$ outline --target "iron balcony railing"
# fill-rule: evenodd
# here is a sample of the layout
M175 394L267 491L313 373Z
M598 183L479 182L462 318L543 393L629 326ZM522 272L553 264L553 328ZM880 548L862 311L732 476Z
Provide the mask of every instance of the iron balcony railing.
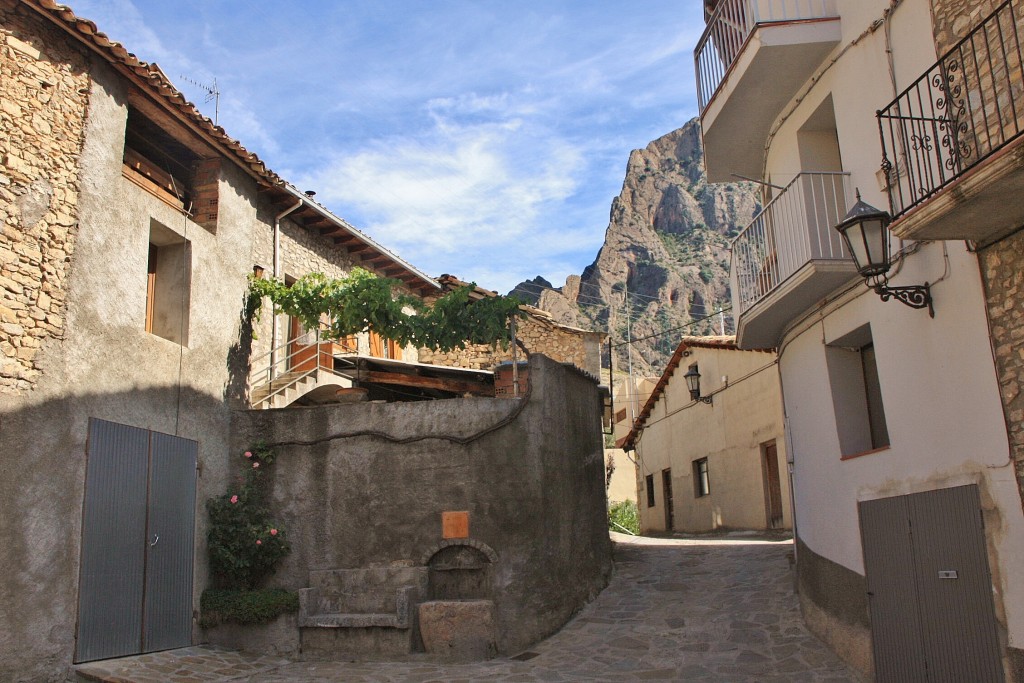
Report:
M800 173L755 216L753 220L731 243L732 285L738 296L739 314L750 308L809 262L820 260L846 260L850 258L842 242L841 236L834 228L847 213L850 195L849 173Z
M896 218L930 197L970 169L1020 136L1024 128L1024 54L1021 37L1022 9L1019 0L1007 0L877 115L883 152L882 169L888 181L891 213Z
M723 81L731 66L742 51L747 39L758 25L813 20L838 17L836 0L721 0L710 17L694 52L699 108L702 114Z

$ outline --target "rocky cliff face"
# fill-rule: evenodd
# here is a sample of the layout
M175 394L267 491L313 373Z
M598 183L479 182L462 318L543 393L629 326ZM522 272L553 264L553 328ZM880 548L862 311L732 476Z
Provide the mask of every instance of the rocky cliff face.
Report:
M628 336L633 339L631 360L635 374L659 375L682 334L721 333L718 307L729 309L729 240L751 221L759 207L755 185L748 183L708 185L704 171L699 122L695 120L631 153L621 194L613 200L604 243L595 260L580 276L570 276L562 289L543 288L536 304L566 324L610 331L614 344L624 341ZM626 346L617 347L616 369L626 369ZM536 293L542 277L519 286ZM725 313L726 332L732 331L732 317Z

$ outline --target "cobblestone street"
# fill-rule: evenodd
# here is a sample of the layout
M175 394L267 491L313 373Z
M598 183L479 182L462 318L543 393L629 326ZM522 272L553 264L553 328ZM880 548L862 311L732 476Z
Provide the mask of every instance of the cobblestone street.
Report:
M734 535L726 538L672 539L632 538L616 535L614 576L608 588L560 632L517 656L470 664L439 664L421 656L400 662L292 662L278 658L248 656L221 650L193 648L86 665L78 670L84 681L257 681L265 683L363 682L580 681L625 681L838 682L861 680L803 626L793 589L793 576L788 559L792 543Z

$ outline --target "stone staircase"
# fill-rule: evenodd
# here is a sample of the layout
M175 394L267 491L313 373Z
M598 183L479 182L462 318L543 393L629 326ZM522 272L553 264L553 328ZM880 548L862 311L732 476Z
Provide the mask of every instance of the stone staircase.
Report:
M315 388L319 383L321 371L315 369L298 372L285 372L271 381L255 387L251 390L250 397L251 405L255 408L269 409L286 407L303 395Z

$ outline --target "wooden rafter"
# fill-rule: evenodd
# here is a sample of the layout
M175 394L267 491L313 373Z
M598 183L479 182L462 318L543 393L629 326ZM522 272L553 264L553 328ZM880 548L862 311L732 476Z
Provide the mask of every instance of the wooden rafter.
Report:
M493 387L478 381L460 379L433 377L428 377L399 373L375 371L370 371L360 374L361 381L372 383L396 385L426 389L440 390L456 393L469 393L481 395L493 395Z

